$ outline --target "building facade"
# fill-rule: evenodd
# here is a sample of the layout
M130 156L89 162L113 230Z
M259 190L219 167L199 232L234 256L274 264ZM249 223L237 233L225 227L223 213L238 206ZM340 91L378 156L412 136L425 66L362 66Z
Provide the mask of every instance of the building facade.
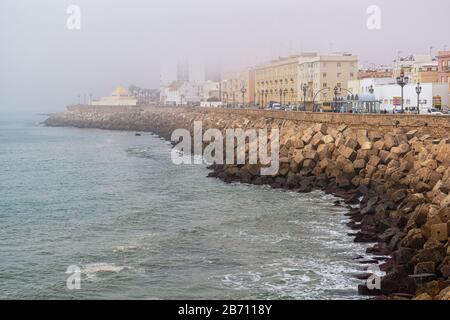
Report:
M104 97L99 100L95 100L91 101L90 105L105 106L135 106L138 104L138 100L125 88L123 87L117 87L109 97Z
M407 111L415 110L417 112L418 101L420 113L426 114L430 109L444 109L448 107L449 103L449 96L448 98L449 90L447 84L437 83L421 83L422 90L419 101L416 91L416 83L409 83L404 88L404 110ZM401 110L401 89L399 85L395 84L380 84L374 86L374 94L376 98L381 104L381 110L385 110L389 112L397 112Z
M411 74L412 75L411 79L413 83L433 83L438 82L438 65L437 61L430 61L432 62L428 62L414 63L412 67Z
M307 110L312 110L321 106L328 105L334 100L334 87L339 88L339 95L346 96L348 93L347 85L349 80L356 80L358 75L358 60L356 56L348 53L341 54L319 55L312 57L305 57L300 60L298 78L298 92L302 93L299 100L302 104L305 103ZM304 85L306 89L306 101L305 101L302 90Z
M221 88L220 88L222 99L225 105L230 106L253 106L255 103L255 73L254 69L247 69L226 73L221 83Z
M312 110L312 104L321 104L333 101L334 95L333 90L335 86L339 87L342 94L346 94L347 84L349 80L357 79L358 73L358 61L356 56L344 53L340 54L320 55L316 53L304 53L300 54L278 59L255 67L255 90L257 105L264 106L271 102L275 102L285 105L304 105L307 109ZM306 98L303 90L306 89Z
M440 51L437 56L438 64L438 82L443 83L449 83L450 85L450 51Z
M260 106L264 106L271 102L277 102L284 105L295 104L299 102L298 93L298 81L299 63L301 55L297 55L288 57L276 59L264 64L259 65L255 67L255 89L257 105ZM315 56L315 54L311 54L311 56Z
M176 81L164 88L160 95L162 104L172 106L184 106L188 105L193 106L200 104L199 87L189 82Z

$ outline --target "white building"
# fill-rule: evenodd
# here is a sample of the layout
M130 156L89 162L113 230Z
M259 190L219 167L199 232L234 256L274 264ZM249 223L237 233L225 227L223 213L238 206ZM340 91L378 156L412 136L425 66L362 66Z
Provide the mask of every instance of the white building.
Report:
M365 79L356 80L352 80L348 81L348 90L354 94L360 94L358 95L365 94L370 94L371 88L375 88L376 86L385 85L396 84L396 80L393 78L363 78Z
M216 100L220 100L220 82L217 82L209 80L204 82L199 86L199 93L200 99L201 101Z
M441 108L446 109L449 105L449 88L448 84L442 83L421 83L422 90L420 95L419 106L420 113L425 113L434 108ZM378 84L373 87L375 98L381 102L381 111L385 110L389 112L397 111L401 111L401 87L396 84ZM417 84L411 83L404 86L404 110L407 111L417 110L418 100L416 89Z
M200 104L199 87L189 82L184 82L176 81L168 86L163 88L160 98L162 103L166 105L171 105L175 106L184 105L196 105Z
M104 97L99 100L95 100L91 101L90 105L105 106L136 106L138 101L135 97L131 95L129 91L126 88L122 87L118 87L113 91L112 95L108 97Z

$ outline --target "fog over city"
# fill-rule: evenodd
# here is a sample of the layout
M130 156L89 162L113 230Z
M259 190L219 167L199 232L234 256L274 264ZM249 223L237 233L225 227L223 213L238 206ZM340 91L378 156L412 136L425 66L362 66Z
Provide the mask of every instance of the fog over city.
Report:
M127 87L132 84L149 88L159 88L161 65L184 59L227 70L249 66L282 56L303 52L350 52L357 55L362 66L390 64L397 55L405 56L415 53L430 53L430 48L433 54L449 45L450 18L448 19L450 4L448 0L421 1L417 0L345 0L341 1L319 0L128 0L79 0L61 1L47 0L33 1L1 0L0 8L0 111L21 111L46 112L63 110L66 105L75 102L79 93L92 93L96 97L108 95L118 84ZM381 30L370 30L367 26L367 7L375 5L381 9ZM69 15L66 10L71 4L80 7L80 30L70 30L66 24Z

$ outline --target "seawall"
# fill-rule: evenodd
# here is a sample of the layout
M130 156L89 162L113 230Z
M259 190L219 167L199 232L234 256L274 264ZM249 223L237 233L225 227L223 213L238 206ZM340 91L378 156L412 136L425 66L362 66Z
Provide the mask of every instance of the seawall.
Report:
M341 197L349 209L349 227L355 231L349 234L355 237L355 241L375 244L367 250L372 254L391 257L379 266L388 273L381 281L381 290L369 290L363 284L359 289L362 294L370 294L399 299L450 299L450 251L449 246L450 220L450 117L406 115L357 115L229 109L141 107L137 108L72 106L67 112L51 116L45 123L50 126L69 126L119 130L150 131L169 139L174 129L183 128L193 131L193 121L202 121L204 129L215 128L223 131L228 128L280 128L280 171L274 176L260 176L261 165L213 165L210 176L219 178L227 182L236 181L255 184L268 184L275 188L283 188L303 192L320 189Z

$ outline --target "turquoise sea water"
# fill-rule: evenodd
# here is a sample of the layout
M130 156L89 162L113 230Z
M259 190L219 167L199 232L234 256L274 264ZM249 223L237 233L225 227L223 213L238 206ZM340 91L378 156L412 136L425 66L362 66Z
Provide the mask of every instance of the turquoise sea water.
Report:
M237 184L228 185L218 180L206 177L208 170L203 166L175 166L170 160L170 144L147 132L138 138L133 132L108 131L68 128L48 128L39 124L45 116L11 117L1 116L0 124L0 298L59 299L272 299L357 299L356 287L360 282L351 276L364 268L352 258L363 254L365 248L347 236L345 209L333 206L333 197L319 192L304 195L261 187ZM81 269L81 289L68 290L66 269L73 264Z

